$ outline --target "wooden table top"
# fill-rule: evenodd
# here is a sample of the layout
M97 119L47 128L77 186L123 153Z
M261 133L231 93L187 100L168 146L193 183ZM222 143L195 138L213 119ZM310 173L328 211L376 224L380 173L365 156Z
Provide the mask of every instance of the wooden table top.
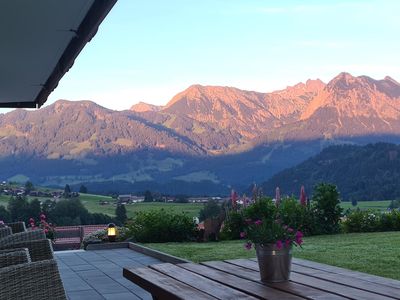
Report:
M166 263L153 265L143 268L123 269L123 276L150 292L155 299L279 299L365 299L376 300L385 299L389 300L400 299L400 281L385 278L304 260L293 259L290 281L283 283L265 284L260 281L257 259L237 259L231 260L206 262L199 264L192 263L174 264Z

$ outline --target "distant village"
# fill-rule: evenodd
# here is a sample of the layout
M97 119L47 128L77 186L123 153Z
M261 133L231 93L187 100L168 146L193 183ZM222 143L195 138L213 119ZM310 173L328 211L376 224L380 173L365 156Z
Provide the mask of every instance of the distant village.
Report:
M124 195L120 195L117 197L116 204L121 205L126 205L138 203L143 202L145 202L145 196L139 196L130 194L126 194ZM222 203L227 200L228 200L228 198L218 197L186 197L185 201L183 202L188 203L206 203L210 201L211 200ZM171 203L177 203L181 202L182 204L182 201L175 196L162 196L158 199L153 201ZM99 204L103 205L112 204L107 201L103 201Z
M11 184L4 181L0 183L0 195L13 196L27 196L32 197L47 198L56 202L62 199L69 198L75 198L80 196L80 193L76 192L69 192L66 196L65 190L49 190L37 189L27 190L25 186L16 184ZM212 200L219 203L222 203L230 199L226 197L197 197L175 196L164 196L160 195L157 199L153 199L147 202L181 203L206 203ZM116 196L113 200L105 199L99 200L99 205L129 205L142 202L145 202L145 195L125 194Z
M26 189L24 186L12 185L6 182L6 181L2 181L0 185L0 194L2 195L17 196L25 196L36 197L47 198L55 200L59 199L64 198L64 191L62 190L53 190L49 191L37 190L36 189L28 191ZM75 192L72 192L68 195L70 198L79 197L79 193Z

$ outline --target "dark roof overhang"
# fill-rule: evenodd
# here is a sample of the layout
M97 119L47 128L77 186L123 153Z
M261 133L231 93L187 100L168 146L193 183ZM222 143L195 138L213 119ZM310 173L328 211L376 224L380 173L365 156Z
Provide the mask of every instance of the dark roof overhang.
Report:
M114 5L117 0L10 0L0 1L0 107L17 108L37 108L43 105L52 91L56 88L60 80L72 66L76 58L84 47L95 35L99 26Z

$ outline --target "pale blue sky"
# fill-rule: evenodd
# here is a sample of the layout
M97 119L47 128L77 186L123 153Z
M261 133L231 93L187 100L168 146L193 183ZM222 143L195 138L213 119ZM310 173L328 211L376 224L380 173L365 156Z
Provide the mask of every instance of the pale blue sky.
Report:
M193 84L234 86L238 88L266 92L284 88L309 78L327 81L342 71L346 71L356 75L368 75L377 79L389 75L400 82L400 1L393 0L359 1L350 0L338 1L194 0L145 1L119 0L100 28L96 36L86 47L50 97L47 105L60 98L74 100L89 99L109 108L120 110L128 108L139 101L165 105L175 94Z

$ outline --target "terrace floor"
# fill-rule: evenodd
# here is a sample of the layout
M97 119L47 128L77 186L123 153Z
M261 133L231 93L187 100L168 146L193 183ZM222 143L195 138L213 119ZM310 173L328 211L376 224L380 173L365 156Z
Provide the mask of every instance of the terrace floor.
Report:
M123 277L122 272L123 267L139 267L162 262L156 259L126 248L121 249L97 250L86 251L82 250L63 251L55 252L55 256L57 260L60 273L67 295L70 300L84 300L89 299L93 300L102 299L116 299L120 300L129 299L152 299L150 294L138 286Z

